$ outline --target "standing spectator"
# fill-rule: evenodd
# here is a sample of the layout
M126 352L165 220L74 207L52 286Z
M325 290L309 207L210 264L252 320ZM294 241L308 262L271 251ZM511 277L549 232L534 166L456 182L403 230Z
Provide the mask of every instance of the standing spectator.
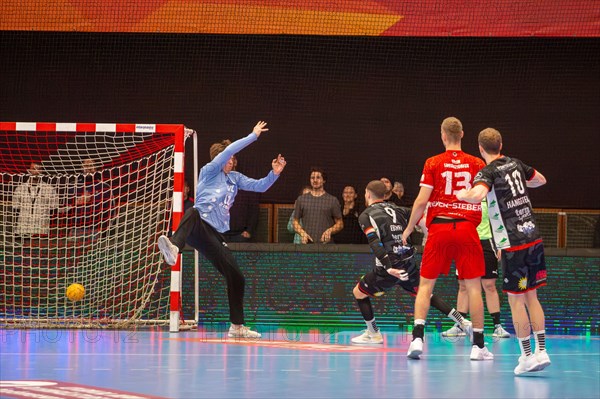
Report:
M343 191L342 196L343 203L342 208L343 229L338 233L333 236L333 241L337 244L367 244L366 238L361 229L358 221L359 211L356 189L352 186L346 186Z
M340 232L343 227L343 223L340 203L335 197L327 193L324 188L326 181L326 175L322 169L313 167L310 176L311 192L300 196L296 201L294 213L294 230L301 236L303 244L312 243L330 243L333 234Z
M492 128L487 128L480 132L478 139L479 149L487 164L475 178L474 187L463 189L456 193L457 199L478 205L487 195L494 239L498 248L502 250L503 275L504 279L503 291L507 293L517 337L520 345L521 355L514 371L515 375L542 370L551 364L545 345L545 315L537 296L537 289L545 285L547 274L542 240L537 227L527 189L543 186L546 182L545 177L533 168L514 158L502 155L502 138L500 132ZM530 338L532 328L536 345L535 353L532 352Z
M485 268L482 249L476 228L481 221L481 207L457 200L455 194L461 188L470 188L474 177L484 166L482 160L461 151L461 141L464 134L461 122L457 118L449 117L441 123L441 139L446 149L443 153L426 160L422 174L419 194L413 205L410 220L402 236L405 243L427 208L427 217L426 224L428 231L427 243L424 248L421 266L421 278L415 305L413 337L407 356L411 358L418 358L422 352L425 322L430 305L430 300L436 281L440 274L447 274L454 259L459 277L464 279L468 294L473 330L472 344L470 360L492 360L493 356L484 345L483 329L484 325L483 302L481 292L481 277L485 272Z
M189 181L185 181L184 184L184 213L190 208L194 206L194 198L191 194L192 192L191 185L187 182Z
M13 194L12 205L13 209L18 212L14 233L17 235L30 237L35 235L40 236L46 236L49 234L51 213L59 207L59 198L54 186L43 181L41 176L42 172L42 167L40 163L36 162L32 162L28 171L30 175L27 181L16 187Z
M296 244L302 244L302 238L300 234L296 233L295 229L294 228L294 217L295 213L296 212L292 211L287 226L287 228L289 232L294 234L293 243ZM308 186L304 186L299 195L300 196L311 192L311 186L307 185ZM298 221L302 227L302 220ZM295 208L295 203L294 206Z
M228 242L248 242L252 240L256 232L259 214L259 200L258 193L250 191L241 190L236 197L236 202L230 207L230 230L223 234ZM234 156L233 158L234 162L233 171L237 171L238 159Z
M245 290L245 278L232 252L228 247L223 233L229 230L230 210L239 189L249 191L264 192L274 184L285 167L287 161L279 154L271 163L272 170L263 179L253 179L233 170L234 155L256 141L267 130L265 122L259 121L250 134L232 143L228 140L213 144L210 149L211 162L202 167L199 175L194 207L186 211L177 230L170 239L162 234L158 240L158 246L166 262L170 265L176 264L179 252L188 244L202 253L226 279L231 325L227 335L232 338L260 338L261 334L244 326L244 312L243 305Z

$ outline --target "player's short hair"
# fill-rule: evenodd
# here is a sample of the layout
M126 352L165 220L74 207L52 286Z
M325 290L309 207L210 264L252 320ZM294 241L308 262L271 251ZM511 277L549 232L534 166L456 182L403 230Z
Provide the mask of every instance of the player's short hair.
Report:
M225 150L225 148L231 144L231 140L227 139L222 141L221 142L212 144L209 151L211 161L219 154Z
M478 140L479 145L483 148L486 153L492 155L496 155L500 153L502 142L502 137L499 131L493 128L486 128L479 133Z
M313 172L317 172L321 174L321 178L322 177L324 181L327 181L327 176L323 169L319 167L314 167L314 166L311 168L311 172L310 174L311 176Z
M385 184L380 180L372 180L374 181L370 181L367 185L366 188L371 194L375 199L382 199L384 198L387 191Z
M444 119L441 125L441 127L444 131L448 137L451 142L455 143L460 142L463 129L462 123L455 117L449 117Z

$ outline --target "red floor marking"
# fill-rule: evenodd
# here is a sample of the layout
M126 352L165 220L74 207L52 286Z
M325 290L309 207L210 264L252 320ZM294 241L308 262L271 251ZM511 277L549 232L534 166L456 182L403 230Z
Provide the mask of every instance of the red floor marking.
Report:
M329 352L405 352L406 348L375 346L341 345L337 344L316 343L299 341L265 340L245 339L228 339L206 338L162 338L168 340L184 342L193 342L213 344L223 344L249 346L270 347L275 348L301 350Z
M113 399L117 398L138 399L167 399L162 397L129 392L113 389L109 389L98 387L48 380L0 380L0 394L2 397L17 398L42 398L65 399L71 399L75 397L92 397L98 399Z

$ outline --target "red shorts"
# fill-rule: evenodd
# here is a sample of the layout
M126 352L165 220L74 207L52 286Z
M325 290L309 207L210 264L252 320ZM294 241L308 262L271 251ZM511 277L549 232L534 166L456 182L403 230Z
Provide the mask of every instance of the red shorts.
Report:
M485 272L485 265L482 247L476 228L472 223L465 220L454 221L442 219L442 223L435 223L440 219L436 219L430 224L428 237L422 258L421 269L421 276L430 279L435 279L441 274L449 274L451 262L455 261L457 272L459 279L470 279L483 276Z

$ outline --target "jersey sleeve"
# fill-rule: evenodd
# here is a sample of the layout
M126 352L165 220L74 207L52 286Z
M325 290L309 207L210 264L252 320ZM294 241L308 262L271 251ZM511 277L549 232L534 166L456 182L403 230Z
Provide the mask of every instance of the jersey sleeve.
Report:
M374 226L370 217L369 216L367 211L364 211L359 217L359 224L367 238L368 243L370 247L374 254L381 263L386 270L392 267L391 261L378 235L377 226Z
M529 181L535 176L536 172L536 170L532 167L526 164L519 160L515 160L519 166L523 171L525 175L526 180Z
M473 186L480 184L486 185L485 186L489 189L491 189L493 185L494 179L493 172L493 168L490 166L486 166L477 173L475 177L473 182Z
M420 181L420 186L423 186L428 187L433 189L434 187L434 177L431 158L430 160L429 158L425 163L422 173Z

